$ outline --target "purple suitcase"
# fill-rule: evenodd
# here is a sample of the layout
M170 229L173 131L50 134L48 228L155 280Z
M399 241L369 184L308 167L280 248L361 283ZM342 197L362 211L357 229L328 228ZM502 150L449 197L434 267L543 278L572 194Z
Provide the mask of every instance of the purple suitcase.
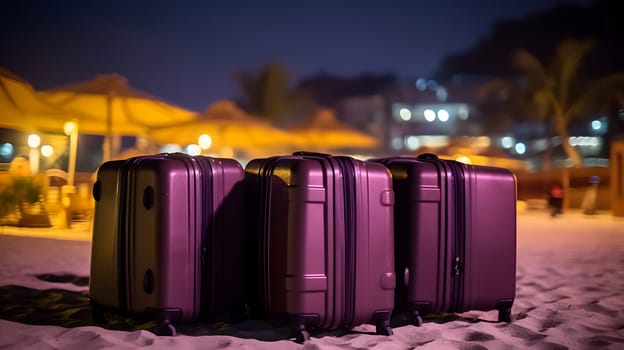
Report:
M248 278L256 277L250 296L250 304L271 316L287 316L295 326L296 340L302 342L310 338L306 326L325 329L349 328L366 323L374 323L379 334L392 334L389 321L394 304L394 292L395 282L393 248L393 214L394 196L389 172L383 165L359 161L349 157L336 157L315 153L298 152L291 156L278 156L265 159L253 159L246 167L246 179L249 191L250 215L248 219L250 244Z
M395 261L397 272L396 302L397 309L407 313L409 321L419 326L422 322L421 315L429 313L456 312L499 309L499 321L511 322L511 309L515 296L516 250L516 180L514 175L506 169L483 166L468 165L454 161L439 159L433 154L425 154L418 157L395 157L374 160L386 164L393 176L393 184L396 195L395 216L396 242Z
M159 319L159 325L153 330L160 334L175 334L175 329L170 323L224 316L236 316L244 310L243 271L243 236L242 207L244 191L244 171L236 160L197 156L193 157L178 153L138 157L106 162L99 167L93 190L95 201L89 294L95 317L102 322L105 310L132 316Z

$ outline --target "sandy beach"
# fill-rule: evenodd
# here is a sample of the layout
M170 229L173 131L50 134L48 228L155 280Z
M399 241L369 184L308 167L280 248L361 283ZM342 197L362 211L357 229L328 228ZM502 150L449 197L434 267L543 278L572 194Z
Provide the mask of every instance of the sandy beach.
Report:
M362 325L351 331L316 331L305 345L288 340L289 328L270 321L247 320L237 324L220 323L179 325L176 337L157 336L147 330L151 325L120 317L110 317L105 327L93 323L88 302L88 280L90 257L90 229L88 223L77 223L70 229L30 229L11 227L0 227L0 349L162 349L392 349L624 349L624 219L605 214L586 216L573 211L555 219L540 211L527 211L518 215L517 291L511 324L496 322L497 312L472 311L461 314L437 315L426 318L422 327L401 324L399 319L393 322L394 335L388 337L375 335L373 325Z

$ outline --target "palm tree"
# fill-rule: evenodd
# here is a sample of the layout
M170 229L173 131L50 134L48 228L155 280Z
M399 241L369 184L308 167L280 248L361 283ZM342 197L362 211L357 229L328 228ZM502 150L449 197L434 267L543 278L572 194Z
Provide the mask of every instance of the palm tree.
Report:
M624 74L620 73L611 75L587 85L578 81L578 72L582 61L593 48L595 44L590 40L566 40L558 46L555 57L550 66L546 67L533 55L525 50L518 50L513 57L513 62L524 74L523 89L530 92L531 101L536 112L536 116L550 122L554 131L559 137L564 151L575 167L583 167L583 161L577 149L570 145L568 128L571 121L575 118L581 117L590 112L597 112L605 107L607 101L614 98L616 92L624 89Z
M257 74L243 72L236 74L235 78L240 86L243 93L243 105L247 107L251 113L265 119L274 122L282 120L288 117L299 109L305 107L309 104L310 100L305 93L291 89L291 84L292 74L286 70L282 64L276 61L273 61L263 66Z

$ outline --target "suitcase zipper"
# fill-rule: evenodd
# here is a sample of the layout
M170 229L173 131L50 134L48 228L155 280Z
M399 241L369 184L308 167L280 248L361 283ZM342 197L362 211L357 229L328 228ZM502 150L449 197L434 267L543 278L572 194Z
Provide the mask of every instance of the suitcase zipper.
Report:
M274 157L270 157L263 163L258 171L258 175L260 179L260 192L261 198L257 199L260 203L260 213L258 225L260 232L260 240L258 243L260 247L260 254L259 259L260 269L260 283L261 287L258 289L262 294L259 299L264 305L264 311L272 312L270 296L270 282L269 256L270 246L269 228L270 222L269 217L269 212L271 188L271 171L280 158Z
M435 164L439 171L445 171L447 178L450 171L452 177L452 181L446 181L447 201L447 210L453 204L453 231L449 233L447 228L447 239L452 239L452 251L446 252L447 260L451 265L446 267L449 275L448 281L450 285L445 286L449 291L449 300L443 297L442 304L442 311L455 312L460 311L463 307L465 256L466 222L466 192L464 170L459 162L451 161L439 160L437 156L432 154L423 154L417 159Z
M132 211L134 207L135 199L130 193L131 189L134 188L135 180L135 175L134 170L137 164L140 163L141 158L135 157L128 160L124 163L120 181L120 212L122 216L120 219L120 235L118 245L120 261L120 266L118 268L120 287L120 308L122 312L127 313L131 310L132 298L130 297L132 293L131 289L132 285L129 280L132 269L132 261L130 257L132 245L131 241L136 237L132 236L134 221L134 213Z
M355 168L350 158L336 157L338 163L343 175L343 180L345 227L345 286L344 309L344 324L348 327L352 327L355 317L355 290L356 268L356 248L357 240L356 205Z
M208 265L207 256L214 256L213 252L214 246L214 232L211 228L209 217L214 219L211 196L213 189L211 185L212 176L216 176L216 172L212 172L212 167L209 158L194 158L199 165L201 183L201 218L200 238L201 246L200 258L201 264L201 270L200 295L198 298L200 305L200 315L203 311L206 315L214 306L214 286L210 287L214 279L211 268L214 268L214 264ZM206 302L206 296L210 296L209 302ZM197 207L195 209L197 214Z
M452 270L450 292L449 311L454 312L460 311L463 307L464 279L465 244L466 234L466 191L464 171L460 163L448 162L451 171L455 188L453 192L454 204L454 228L452 233L453 239L453 252L451 252L453 259L453 266Z

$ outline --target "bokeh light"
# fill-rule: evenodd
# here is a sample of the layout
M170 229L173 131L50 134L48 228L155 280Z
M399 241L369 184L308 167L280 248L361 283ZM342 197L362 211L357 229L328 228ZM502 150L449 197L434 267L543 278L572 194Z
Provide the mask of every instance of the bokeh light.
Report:
M212 139L209 135L205 134L201 134L198 139L198 143L201 149L209 149L212 144Z
M406 108L401 108L399 112L399 114L402 120L407 121L408 121L412 118L412 114L410 110Z
M439 120L443 122L444 122L448 121L450 116L449 115L448 111L444 109L440 109L437 114Z
M427 89L427 81L426 79L421 77L422 78L418 78L415 84L416 88L420 91L423 91Z
M463 155L460 155L455 158L456 161L466 164L472 164L472 163L471 159L467 156Z
M14 148L12 144L10 143L5 143L0 146L0 156L7 158L11 157L13 153Z
M591 122L591 126L593 130L600 130L602 127L602 122L599 120L594 120Z
M53 155L54 151L53 147L50 145L43 145L41 148L41 154L45 157L49 157Z
M514 141L513 137L507 136L506 136L501 139L501 144L503 147L504 148L509 149L513 147Z
M467 120L469 116L469 108L465 105L463 104L458 107L457 116L462 120Z
M28 136L28 140L27 142L28 146L32 148L36 148L39 147L41 141L40 137L36 134L31 134Z
M395 150L399 150L403 148L404 142L401 137L394 137L391 142L391 147Z
M165 144L167 145L162 146L160 150L160 152L167 153L171 153L182 152L182 147L176 144Z
M75 122L69 121L64 124L64 133L68 136L69 136L76 131L77 127L77 125Z
M429 122L433 122L434 121L436 117L436 113L432 110L431 109L427 109L424 111L424 115L425 119Z
M200 146L196 144L189 144L185 149L185 153L190 154L188 155L196 156L201 154L202 150Z
M438 100L443 102L447 100L448 96L448 91L443 87L439 87L436 91L436 96Z
M418 137L413 135L405 138L405 145L407 149L411 150L415 150L419 148L420 146L420 142Z

